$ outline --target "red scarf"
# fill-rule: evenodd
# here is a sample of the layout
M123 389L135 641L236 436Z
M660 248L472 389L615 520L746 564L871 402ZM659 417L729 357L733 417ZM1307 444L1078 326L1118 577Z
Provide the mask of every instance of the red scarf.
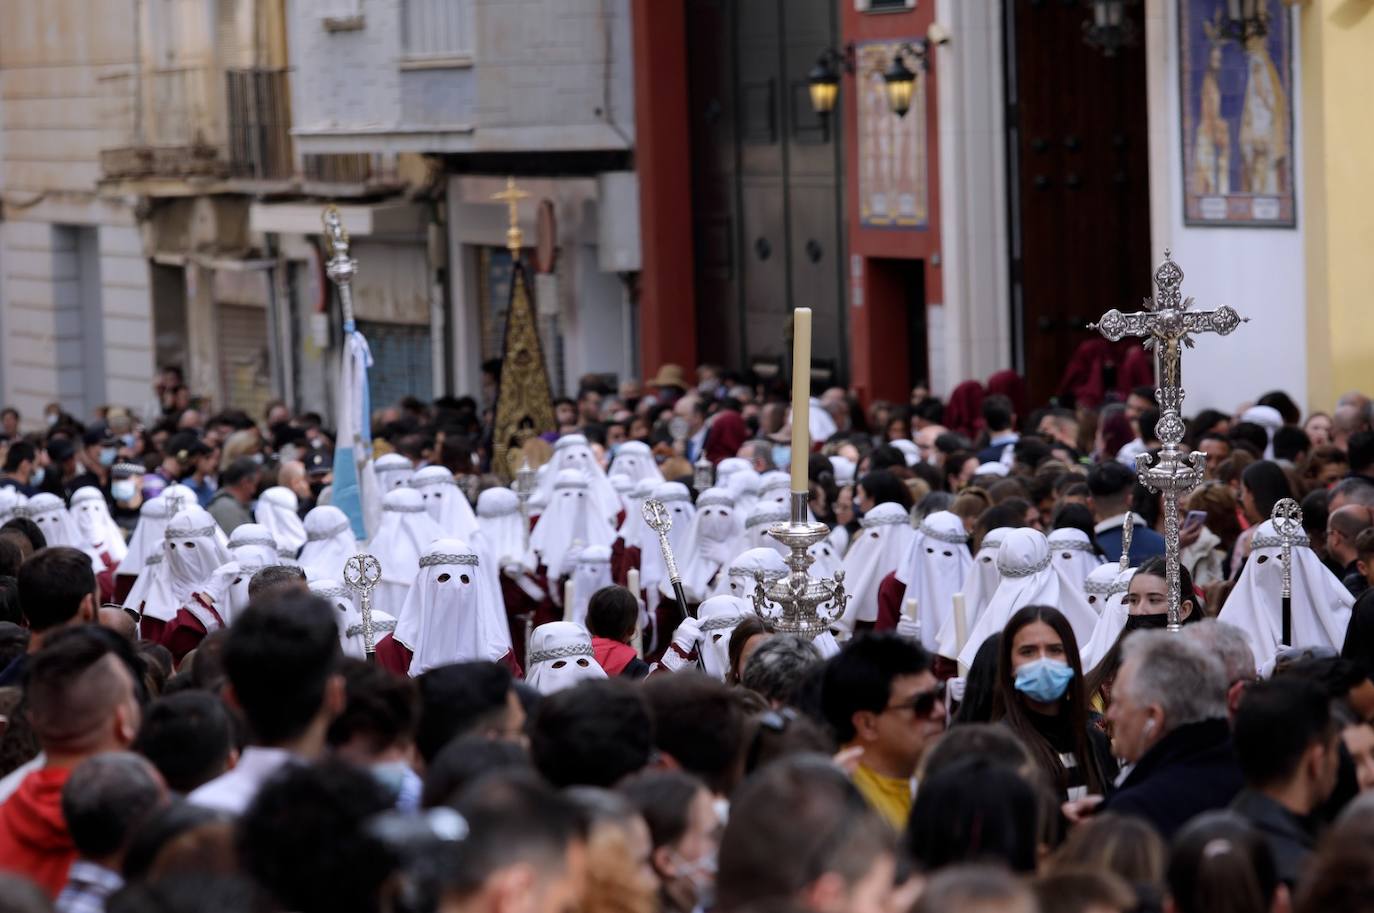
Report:
M595 636L592 641L595 659L608 676L619 676L637 655L634 649L628 645L621 642Z

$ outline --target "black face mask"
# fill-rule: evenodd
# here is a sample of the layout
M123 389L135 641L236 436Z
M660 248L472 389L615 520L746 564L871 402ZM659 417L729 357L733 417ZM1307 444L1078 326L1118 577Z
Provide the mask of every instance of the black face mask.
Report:
M1168 621L1168 612L1139 615L1129 615L1125 627L1126 631L1145 629L1163 629L1167 627Z

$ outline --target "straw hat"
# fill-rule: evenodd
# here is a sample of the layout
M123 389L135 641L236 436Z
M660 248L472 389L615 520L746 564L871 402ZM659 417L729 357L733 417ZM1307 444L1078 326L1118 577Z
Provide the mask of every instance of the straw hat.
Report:
M655 377L648 382L649 387L673 387L684 390L688 388L681 366L667 362L660 367Z

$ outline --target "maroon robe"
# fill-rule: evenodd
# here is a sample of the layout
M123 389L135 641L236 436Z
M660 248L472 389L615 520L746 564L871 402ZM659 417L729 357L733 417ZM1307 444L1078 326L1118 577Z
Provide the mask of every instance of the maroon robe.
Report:
M206 627L189 609L182 607L177 612L173 619L165 625L157 642L162 644L172 653L175 663L179 665L184 656L200 645L208 633ZM220 625L224 627L223 619L215 608L212 601L196 591L191 597L203 608L209 611Z
M897 579L894 571L886 575L880 583L878 594L878 614L873 628L877 631L890 631L895 629L900 618L906 590L906 586Z
M388 633L374 647L376 664L396 675L408 675L409 666L413 657L412 651L396 640L392 634ZM497 662L507 667L514 678L522 678L522 669L511 651L507 651Z

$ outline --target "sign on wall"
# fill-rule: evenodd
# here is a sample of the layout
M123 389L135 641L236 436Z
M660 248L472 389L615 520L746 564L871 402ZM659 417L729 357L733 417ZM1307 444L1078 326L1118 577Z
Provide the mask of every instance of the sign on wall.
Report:
M883 75L902 41L877 41L860 44L856 47L858 111L858 179L860 224L872 228L924 228L928 226L929 208L928 185L926 76L919 69L909 111L901 118L890 110Z
M1227 0L1179 0L1184 224L1191 226L1293 227L1296 223L1296 199L1294 186L1292 29L1289 11L1280 0L1260 0L1264 34L1234 35L1225 27Z

